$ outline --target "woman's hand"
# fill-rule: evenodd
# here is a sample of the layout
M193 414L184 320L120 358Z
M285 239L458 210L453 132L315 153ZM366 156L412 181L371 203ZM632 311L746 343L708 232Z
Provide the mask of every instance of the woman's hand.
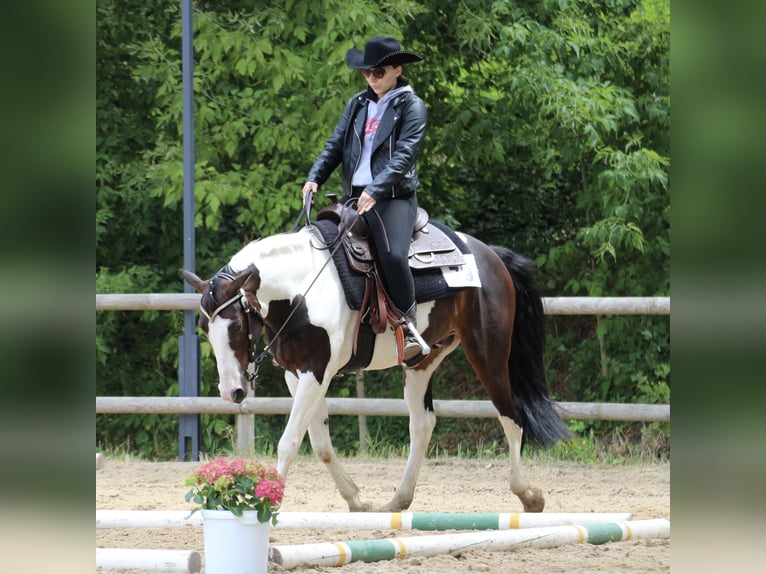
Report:
M363 191L357 201L357 211L360 215L366 212L371 210L376 204L376 200L369 194L365 191Z
M316 194L318 189L318 185L316 182L308 181L304 184L302 191L303 197L303 205L307 204L306 203L306 195L311 192L311 204L315 203L314 202L314 197Z

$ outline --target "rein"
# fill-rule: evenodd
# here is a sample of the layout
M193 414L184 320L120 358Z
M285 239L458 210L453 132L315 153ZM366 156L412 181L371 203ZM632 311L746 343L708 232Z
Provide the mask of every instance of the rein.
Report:
M294 306L272 339L264 348L264 349L259 356L261 361L267 356L271 356L270 349L272 345L278 338L299 307ZM331 248L330 255L319 270L303 294L304 299L310 290L314 285L323 271L332 260L335 253L342 244L342 241L337 241L337 243ZM344 230L339 230L339 238L342 238ZM246 305L249 303L244 298L244 290L241 290L243 294L243 300ZM328 250L331 246L329 245L324 248ZM357 220L355 219L351 225Z
M248 317L248 337L251 342L248 349L249 363L253 365L253 372L247 375L247 379L253 389L258 379L260 363L269 356L273 359L270 349L280 336L299 307L294 306L271 340L257 356L256 351L257 342L254 340ZM258 316L263 324L267 324L261 313L261 304L255 296L255 307L251 306L246 296L244 288L240 288L239 292L221 304L210 314L200 305L200 312L211 322L226 308L234 303L239 299L241 305L246 315L252 312ZM342 238L345 231L353 226L361 215L357 214L354 220L343 229L339 228L338 239L335 245L325 245L324 249L331 249L330 255L319 270L303 294L304 299L323 271L332 260L335 253L342 244ZM293 228L293 232L297 231L298 225L303 216L306 221L305 227L311 228L310 219L311 202L310 196L305 199L303 208ZM236 278L228 273L222 271L215 275L232 281Z

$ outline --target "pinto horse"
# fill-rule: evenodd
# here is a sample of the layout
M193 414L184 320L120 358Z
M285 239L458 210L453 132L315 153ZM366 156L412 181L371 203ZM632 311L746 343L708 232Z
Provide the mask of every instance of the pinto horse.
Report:
M339 463L331 442L325 396L332 379L350 361L359 311L352 310L345 299L337 269L311 225L297 231L271 236L246 244L212 279L204 280L184 269L184 279L201 294L199 328L206 333L216 357L221 398L238 403L245 399L256 368L256 345L264 329L272 357L285 372L285 382L294 399L285 430L279 440L277 470L285 478L307 430L314 453L326 465L350 511L370 511L374 507L361 501L359 488ZM415 486L436 421L432 397L431 377L445 358L460 345L492 402L510 446L510 488L529 513L542 511L546 502L540 488L531 486L520 458L524 442L546 446L572 435L556 414L545 383L543 367L544 324L542 301L528 260L503 247L491 247L468 235L459 234L475 259L481 285L417 304L417 325L432 351L413 367L404 366L404 396L409 412L410 449L404 472L392 499L379 510L391 512L408 509L413 499ZM365 370L379 370L398 365L394 332L390 329L376 336L372 358Z

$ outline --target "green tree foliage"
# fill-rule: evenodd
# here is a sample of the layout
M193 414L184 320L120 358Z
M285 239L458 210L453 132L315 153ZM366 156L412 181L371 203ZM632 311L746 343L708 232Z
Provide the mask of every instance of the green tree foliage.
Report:
M197 271L212 275L246 240L288 230L299 211L301 182L349 97L365 83L344 65L345 51L380 33L398 36L406 47L424 52L425 60L404 70L429 109L429 127L419 166L423 186L419 201L436 217L489 243L503 244L536 259L546 296L648 296L669 294L669 2L665 0L516 1L456 0L395 0L379 3L350 3L337 0L268 2L194 1L195 182ZM183 175L180 0L104 0L97 3L97 292L181 292ZM667 317L549 317L547 372L557 398L568 400L667 402L669 389L669 338ZM97 318L97 393L104 395L172 395L177 393L177 337L183 329L181 312L99 312ZM148 456L173 456L176 428L174 419L118 415L98 417L98 439L104 446L127 445ZM483 398L464 359L459 354L435 376L438 397ZM214 450L227 444L230 418L206 415L203 449ZM368 376L369 396L399 396L400 375L392 371ZM216 395L216 372L209 347L202 342L202 394ZM265 366L259 395L285 395L279 370ZM406 436L406 421L370 420L372 435ZM276 436L284 417L263 417L257 432ZM441 421L436 439L446 448L454 447L452 423ZM338 378L329 394L352 395L354 378ZM342 450L352 450L355 433L341 423ZM337 174L323 191L338 192Z

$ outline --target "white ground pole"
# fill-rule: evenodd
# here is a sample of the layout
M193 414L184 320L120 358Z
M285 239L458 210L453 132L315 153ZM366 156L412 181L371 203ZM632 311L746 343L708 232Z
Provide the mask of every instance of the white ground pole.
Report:
M200 554L194 551L184 550L131 549L105 548L96 548L96 567L123 569L139 569L163 572L177 572L193 574L201 572L202 562Z
M626 522L586 524L522 529L516 530L455 533L369 540L292 545L272 545L270 549L270 560L285 569L292 569L302 565L323 566L339 566L355 561L369 562L408 557L427 557L443 554L459 555L465 552L481 550L488 551L510 550L514 548L548 548L568 544L584 543L599 544L624 540L651 538L670 538L670 522L666 518Z
M405 512L385 513L319 512L278 512L276 529L330 529L347 528L376 530L381 529L408 530L501 530L564 525L627 521L632 520L632 513L429 513ZM197 528L202 526L202 517L198 512L190 516L189 510L146 511L140 510L96 510L96 529L123 528Z

